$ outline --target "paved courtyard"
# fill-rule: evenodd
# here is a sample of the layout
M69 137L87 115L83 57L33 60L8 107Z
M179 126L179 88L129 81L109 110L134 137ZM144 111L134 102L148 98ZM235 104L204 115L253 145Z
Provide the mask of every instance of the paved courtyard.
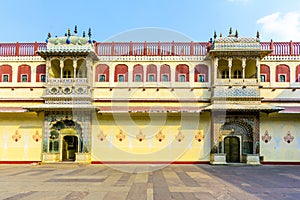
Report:
M191 200L196 199L226 199L230 200L235 199L281 199L300 199L300 166L222 166L200 165L171 165L163 167L156 165L124 165L120 166L92 165L62 164L50 164L48 165L0 165L0 199L16 200L35 199L67 199L72 200L81 199L102 200L100 199L115 200L130 199L135 200L152 199L156 200L183 199Z

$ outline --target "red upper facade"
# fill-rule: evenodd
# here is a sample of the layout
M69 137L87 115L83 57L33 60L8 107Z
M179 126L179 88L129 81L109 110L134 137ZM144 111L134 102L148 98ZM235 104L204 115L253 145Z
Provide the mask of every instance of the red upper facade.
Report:
M210 42L95 42L94 45L96 54L100 56L202 56L206 55L210 47ZM36 51L39 50L44 50L48 47L46 43L20 43L0 43L0 56L37 56ZM262 50L273 50L272 55L300 55L300 42L274 42L260 42Z

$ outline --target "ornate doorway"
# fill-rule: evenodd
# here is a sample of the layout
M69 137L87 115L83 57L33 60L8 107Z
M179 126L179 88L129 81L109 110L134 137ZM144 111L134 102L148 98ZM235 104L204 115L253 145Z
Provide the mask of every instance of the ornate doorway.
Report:
M75 157L76 154L74 153L78 153L78 137L73 135L67 135L63 137L62 148L62 161L75 161L76 158Z
M226 155L226 162L240 162L240 138L236 136L226 136L224 140L224 152Z

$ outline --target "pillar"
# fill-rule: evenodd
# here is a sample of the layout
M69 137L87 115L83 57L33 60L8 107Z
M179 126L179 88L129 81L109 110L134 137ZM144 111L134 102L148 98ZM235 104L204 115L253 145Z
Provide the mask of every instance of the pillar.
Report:
M213 82L215 85L217 81L218 67L218 62L219 60L217 56L214 60L214 69L213 70L214 74L213 72L214 78L213 77Z
M147 78L146 75L147 75L146 71L147 73L147 66L143 65L142 64L143 68L143 87L145 87Z
M31 66L31 80L30 78L31 82L36 82L36 74L37 66Z
M189 66L189 81L190 87L193 87L194 85L194 65L190 65L192 66Z
M229 81L231 81L231 74L232 62L232 58L229 58L228 60L229 74Z
M156 76L157 81L157 85L159 85L161 77L160 72L160 70L161 66L157 66L157 78Z
M298 66L293 63L291 63L289 67L290 69L290 86L294 85L292 84L296 82L296 66Z
M133 67L135 66L131 65L128 65L128 87L131 87L132 86L133 78Z
M171 79L170 80L170 86L173 87L175 83L175 76L176 70L176 66L174 67L175 66L170 66Z
M75 58L73 58L73 77L75 80L76 76L77 62L77 59Z
M258 56L256 59L256 68L257 78L257 82L260 82L260 59Z
M46 58L46 81L48 82L50 77L49 77L51 65L51 60L48 58Z
M246 58L242 58L242 78L244 82L245 76L245 72L246 62Z
M60 61L60 72L61 70L60 74L60 78L63 78L63 71L64 65L64 61L62 58Z
M109 86L111 89L114 85L114 74L115 70L114 72L115 68L114 66L109 66Z
M269 67L270 69L270 85L271 87L275 86L276 76L276 67L277 63L272 63L274 62L270 63Z

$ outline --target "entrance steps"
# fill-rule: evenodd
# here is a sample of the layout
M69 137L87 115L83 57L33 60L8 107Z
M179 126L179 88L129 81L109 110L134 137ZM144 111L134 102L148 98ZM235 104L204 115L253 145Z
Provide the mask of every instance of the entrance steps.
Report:
M59 162L45 163L41 163L42 166L53 167L58 167L56 168L63 167L78 167L83 166L88 164L77 163L73 161L62 161L64 162Z

